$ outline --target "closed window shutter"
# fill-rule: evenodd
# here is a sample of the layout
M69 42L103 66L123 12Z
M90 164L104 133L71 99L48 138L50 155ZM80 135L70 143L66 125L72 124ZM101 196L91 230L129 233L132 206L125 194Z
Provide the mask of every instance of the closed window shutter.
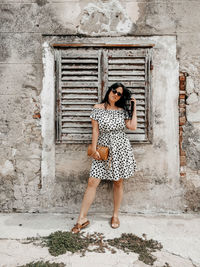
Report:
M136 99L137 103L137 129L134 131L127 129L125 131L129 137L129 140L135 142L149 142L152 134L152 130L150 113L151 95L151 54L152 48L145 47L135 48L111 48L99 47L75 48L71 47L66 49L55 49L56 63L56 118L56 143L87 143L91 142L92 134L92 128L90 116L91 109L96 102L100 103L106 92L109 86L116 82L121 82L132 92Z
M129 89L136 99L137 105L137 129L134 131L127 129L125 131L129 137L129 141L143 142L148 141L150 122L149 114L150 88L150 74L151 54L151 50L147 48L123 49L109 49L103 54L107 55L104 60L105 60L105 68L106 70L105 75L108 76L104 78L106 82L106 87L108 87L115 82L121 82Z
M86 142L91 141L92 135L92 129L90 115L91 109L95 103L101 101L101 49L71 48L69 49L56 51L56 86L57 90L56 99L56 141L66 143Z

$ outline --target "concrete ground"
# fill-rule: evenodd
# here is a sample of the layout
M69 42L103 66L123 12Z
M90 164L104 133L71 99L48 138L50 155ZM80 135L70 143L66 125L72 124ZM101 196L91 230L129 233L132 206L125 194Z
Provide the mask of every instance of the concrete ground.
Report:
M80 253L73 254L69 252L65 254L55 257L48 252L48 248L33 245L32 243L28 244L22 244L23 238L32 237L45 236L51 233L59 230L64 231L69 231L76 222L77 215L65 214L55 214L13 213L0 213L0 267L14 267L34 261L48 261L57 263L61 262L65 263L67 267L90 267L88 266L103 267L113 266L118 267L138 267L149 266L138 260L138 254L134 253L127 254L120 250L113 255L109 250L105 253L87 252L82 258ZM91 222L90 226L83 230L89 233L99 232L104 234L105 238L111 238L118 237L123 233L132 233L140 237L145 233L147 238L157 240L163 245L163 250L151 253L157 257L153 266L164 267L168 266L173 267L185 267L196 266L200 267L200 215L186 214L177 215L171 214L154 215L120 214L119 218L121 223L120 228L116 229L111 228L109 223L111 215L105 214L95 214L89 213L88 218Z

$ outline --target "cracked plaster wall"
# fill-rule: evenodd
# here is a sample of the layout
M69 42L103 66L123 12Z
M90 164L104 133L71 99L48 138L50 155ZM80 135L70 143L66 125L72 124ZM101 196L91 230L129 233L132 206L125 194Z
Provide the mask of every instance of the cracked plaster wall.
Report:
M186 177L178 189L177 195L180 199L182 206L175 206L173 211L199 211L200 193L200 162L199 158L200 152L199 134L200 128L200 93L199 89L200 79L199 55L200 51L199 33L200 21L199 17L200 7L200 1L178 1L174 0L164 1L151 0L133 1L129 0L125 1L103 1L77 0L71 1L65 0L61 1L45 0L2 0L0 4L0 36L1 57L0 74L1 81L0 102L1 106L0 127L0 181L1 185L0 202L2 211L25 211L29 212L48 211L55 211L59 205L61 210L73 211L67 208L75 206L77 210L83 196L70 188L74 188L79 184L78 191L82 193L85 187L88 173L88 162L86 163L85 153L86 147L73 145L61 148L55 148L56 158L56 172L58 192L58 202L50 201L46 194L50 194L55 181L50 180L42 181L41 168L44 151L44 144L42 136L41 100L43 85L43 63L42 46L44 39L43 34L64 34L96 36L105 36L176 35L177 49L177 55L180 71L188 72L187 85L187 105L186 110L187 122L184 129L183 145L186 151L187 157ZM131 185L131 189L137 197L144 198L147 191L156 184L163 186L163 177L155 177L149 184L148 167L143 171L148 175L139 177ZM110 189L111 185L102 182L97 199L93 206L94 210L100 208L105 211L107 203L111 201ZM140 206L140 202L134 204L137 209L143 212L162 211L155 198L145 207ZM67 178L65 170L71 163L75 168L79 167L80 171L75 173L69 171ZM145 152L142 147L138 147L138 155L141 155L141 167L143 163L142 158ZM167 145L161 140L153 145L163 148ZM81 166L70 158L76 157L78 151ZM123 203L127 208L133 207L133 203L127 201ZM102 198L109 194L106 199L105 206L102 206ZM156 114L155 121L162 121L162 117ZM60 160L64 154L68 156L68 161ZM161 195L162 189L158 187L157 195Z

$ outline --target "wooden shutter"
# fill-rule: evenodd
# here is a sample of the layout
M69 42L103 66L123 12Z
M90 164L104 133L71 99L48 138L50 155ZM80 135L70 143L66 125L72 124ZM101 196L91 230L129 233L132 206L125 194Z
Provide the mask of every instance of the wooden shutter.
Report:
M150 48L140 48L126 49L115 48L111 49L107 49L104 53L105 70L104 73L106 77L104 77L105 85L106 89L115 82L120 82L124 84L133 94L136 99L137 103L137 130L132 131L127 128L125 132L129 135L129 141L144 142L148 141L149 136L150 120L149 116L150 88L150 72L151 52Z
M56 50L56 123L56 141L59 143L75 143L80 142L82 143L91 141L92 135L92 131L91 120L89 116L93 105L101 100L101 49L85 48L69 48L71 49Z
M126 47L128 48L86 47L78 47L76 48L70 47L66 49L56 49L56 71L56 141L59 143L87 143L91 141L92 135L92 131L91 120L89 116L93 105L98 102L100 103L110 85L116 82L122 82L133 94L137 101L137 118L138 122L136 131L125 130L129 137L129 140L135 142L147 142L151 139L152 131L150 112L151 92L151 54L152 48L134 48Z

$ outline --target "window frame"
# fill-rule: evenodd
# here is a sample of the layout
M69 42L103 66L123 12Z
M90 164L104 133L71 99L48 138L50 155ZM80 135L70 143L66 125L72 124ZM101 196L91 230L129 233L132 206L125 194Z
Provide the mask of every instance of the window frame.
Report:
M151 114L152 106L152 93L151 95L152 87L151 88L152 71L153 67L152 62L152 49L155 44L97 44L77 43L71 44L59 44L53 44L55 59L55 80L56 96L55 107L56 115L55 126L56 130L55 141L56 144L71 143L88 143L92 140L66 140L66 141L58 139L59 134L58 131L58 127L61 127L59 117L59 112L58 108L60 104L59 101L60 97L59 82L61 70L60 69L59 55L59 51L64 48L72 48L76 47L80 48L87 47L93 47L101 49L104 48L121 48L119 49L127 48L131 49L138 48L143 48L148 49L149 53L148 57L147 70L145 71L145 75L147 84L145 86L145 124L147 124L145 128L146 139L140 140L134 140L130 138L130 142L138 144L139 143L152 143L152 118ZM101 96L103 96L105 92L105 88L108 81L106 81L101 77L102 81ZM59 71L59 80L57 77L57 71ZM103 49L103 54L107 50ZM128 134L131 138L132 133Z

